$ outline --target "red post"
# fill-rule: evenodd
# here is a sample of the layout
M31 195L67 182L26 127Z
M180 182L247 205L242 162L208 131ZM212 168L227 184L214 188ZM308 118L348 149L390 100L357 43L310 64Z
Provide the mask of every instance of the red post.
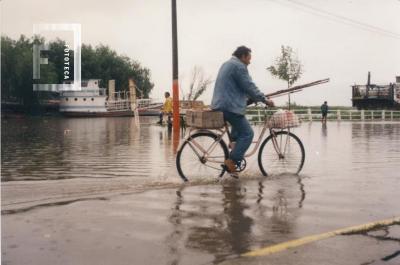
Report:
M174 150L176 151L179 143L180 125L179 102L179 93L178 70L178 56L177 33L177 19L176 4L176 0L172 0L172 39L172 51L173 73L173 91L172 89L173 97L173 134Z
M180 121L179 104L179 90L178 79L174 79L173 82L173 125L174 133L176 133L176 130L179 134L180 125Z

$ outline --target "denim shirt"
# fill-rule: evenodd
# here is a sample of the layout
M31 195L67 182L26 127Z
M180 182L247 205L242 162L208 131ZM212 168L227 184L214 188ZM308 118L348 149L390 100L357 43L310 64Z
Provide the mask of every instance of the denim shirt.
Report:
M213 110L226 111L242 115L244 116L247 105L247 99L250 98L256 102L264 101L265 99L264 95L257 87L252 80L248 72L247 66L234 56L222 65L219 71L215 84L211 107Z

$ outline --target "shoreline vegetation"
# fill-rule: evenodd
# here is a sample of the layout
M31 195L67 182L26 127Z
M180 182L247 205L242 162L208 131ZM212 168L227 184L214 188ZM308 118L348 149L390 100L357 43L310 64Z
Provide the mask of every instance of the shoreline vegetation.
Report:
M34 82L49 84L59 84L73 80L73 51L64 40L58 39L47 42L43 37L37 35L29 38L22 34L16 41L6 36L1 36L1 76L1 117L42 116L54 116L63 115L58 112L59 92L33 91ZM139 62L124 55L120 55L109 47L101 44L94 47L92 45L82 44L81 55L82 67L81 71L82 79L100 79L100 87L108 88L108 80L112 79L116 80L116 92L129 90L128 78L133 78L137 86L137 95L142 98L148 97L154 86L151 80L151 71L147 68L142 66ZM48 49L39 56L47 59L49 63L40 65L40 80L33 80L33 46L47 43ZM294 102L290 104L290 109L303 110L311 109L313 113L320 111L320 106L301 106ZM349 106L329 106L333 110L356 110L356 108ZM69 57L68 80L65 79L65 56ZM263 108L258 106L250 106L246 113L250 114ZM271 111L281 108L288 109L288 103L271 109Z
M74 77L73 61L74 50L68 49L66 54L66 42L60 39L50 41L46 41L43 37L37 35L30 38L22 35L16 40L12 39L6 36L1 36L1 92L2 112L12 112L30 114L38 114L50 112L58 108L57 103L59 96L59 92L33 91L33 84L37 83L46 84L60 84L73 81ZM128 82L129 78L133 78L137 87L137 95L147 98L154 86L151 77L151 71L139 62L125 55L118 54L108 46L100 44L96 46L86 44L82 44L81 53L81 72L82 80L87 79L100 79L100 87L108 88L108 80L114 79L116 84L116 91L129 91L129 86ZM40 64L40 80L33 80L33 46L43 44L48 45L48 49L42 52L40 58L47 58L48 64ZM68 56L70 64L68 71L67 79L65 79L65 57Z

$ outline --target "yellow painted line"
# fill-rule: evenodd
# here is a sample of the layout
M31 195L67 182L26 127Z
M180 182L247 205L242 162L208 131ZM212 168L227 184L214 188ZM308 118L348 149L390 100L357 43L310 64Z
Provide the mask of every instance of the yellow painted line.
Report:
M271 246L248 252L241 255L241 256L248 257L264 256L283 251L288 249L293 248L313 242L325 239L339 235L350 233L355 233L363 231L368 230L377 226L385 226L392 225L396 223L400 222L400 217L395 217L393 218L369 223L340 229L333 231L315 235L308 236L298 239L289 241Z

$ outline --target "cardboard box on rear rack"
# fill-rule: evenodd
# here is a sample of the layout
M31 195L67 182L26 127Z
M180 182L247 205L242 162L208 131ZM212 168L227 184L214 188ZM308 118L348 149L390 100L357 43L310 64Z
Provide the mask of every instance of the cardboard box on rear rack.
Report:
M215 111L207 109L191 109L186 111L186 123L189 127L193 127L201 129L219 129L223 127L224 125L223 113L219 111Z

